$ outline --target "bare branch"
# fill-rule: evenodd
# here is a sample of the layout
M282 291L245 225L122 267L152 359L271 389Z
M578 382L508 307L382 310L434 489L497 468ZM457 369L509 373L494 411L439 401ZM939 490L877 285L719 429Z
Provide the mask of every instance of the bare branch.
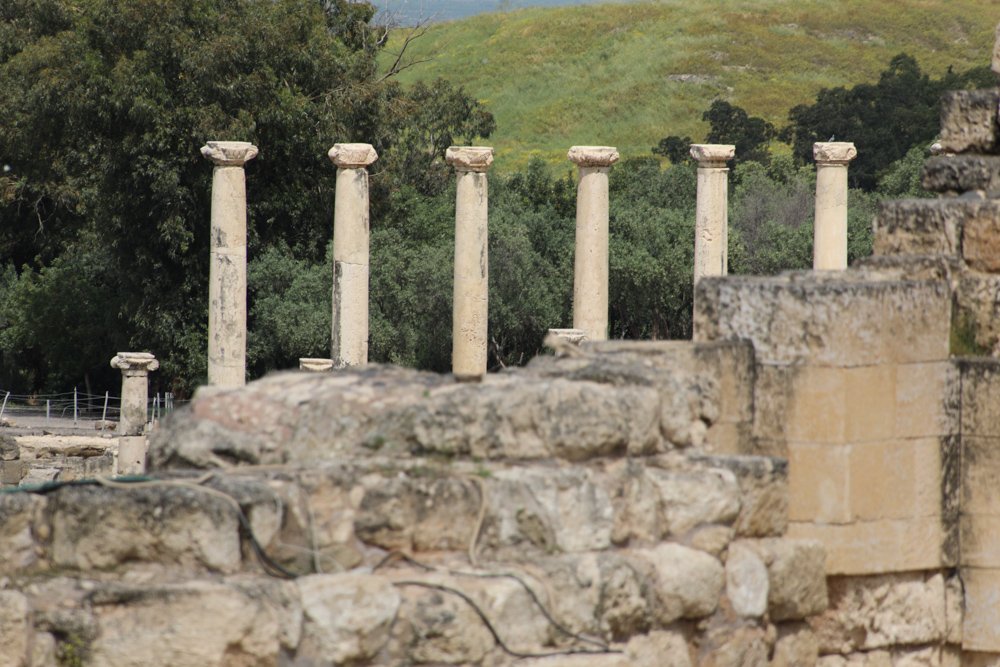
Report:
M429 19L422 19L414 26L408 30L403 42L392 64L382 76L377 80L380 82L392 77L409 68L424 62L427 62L433 58L418 59L404 63L404 57L408 48L413 41L427 34ZM389 29L386 25L386 40L388 35Z

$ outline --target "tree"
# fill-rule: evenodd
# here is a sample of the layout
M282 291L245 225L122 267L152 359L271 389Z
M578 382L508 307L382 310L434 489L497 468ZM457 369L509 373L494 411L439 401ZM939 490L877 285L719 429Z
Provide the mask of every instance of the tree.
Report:
M682 137L675 135L671 135L661 139L657 146L651 148L652 153L664 156L669 160L671 164L679 164L690 159L690 147L693 141L689 136Z
M710 129L705 141L711 144L734 144L736 149L735 163L752 162L766 163L769 159L769 142L778 135L773 125L762 118L749 116L745 110L724 100L716 99L701 118L710 124Z
M840 87L820 90L814 104L794 106L789 113L790 125L782 130L781 139L792 144L794 156L803 164L812 162L813 143L828 140L851 141L858 147L858 157L850 164L849 177L851 186L870 191L876 189L879 179L891 164L902 158L914 147L927 147L939 131L939 100L942 93L950 89L992 85L985 68L976 68L962 74L949 73L940 80L932 79L921 70L915 58L906 54L899 54L892 59L875 84L859 84L851 88Z
M413 135L413 108L458 108L456 114L436 119L435 136L469 137L492 129L492 117L460 91L443 84L409 93L378 72L375 57L386 33L371 22L375 11L369 3L339 0L9 0L0 7L0 166L0 251L21 274L14 288L19 320L45 322L46 331L73 331L77 318L17 295L38 280L55 281L54 292L67 291L65 258L93 255L100 272L85 296L95 311L111 315L113 329L94 332L97 341L155 352L162 361L161 374L172 379L175 392L190 391L202 378L205 350L210 166L197 152L208 139L248 140L261 147L260 156L248 165L250 258L263 257L267 248L281 248L288 260L321 263L331 236L334 173L324 151L334 141L372 142L387 165L407 162L428 138ZM72 345L68 338L33 340L4 334L3 364L32 367L30 382L41 385L62 382L45 359ZM92 371L104 367L115 349L89 352L77 354L79 363ZM383 206L392 189L374 176L373 208ZM251 329L272 316L251 308ZM262 372L279 358L265 355L255 371ZM434 143L424 155L431 162L443 148Z

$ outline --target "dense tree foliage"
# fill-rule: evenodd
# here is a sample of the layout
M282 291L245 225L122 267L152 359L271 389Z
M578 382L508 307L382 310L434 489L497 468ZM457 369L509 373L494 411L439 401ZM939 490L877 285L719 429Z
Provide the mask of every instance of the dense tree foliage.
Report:
M851 164L849 175L851 185L869 191L875 190L879 179L891 164L902 158L914 147L930 144L938 132L940 95L947 90L995 85L993 75L985 66L959 74L950 71L940 79L933 79L921 71L915 58L901 53L892 59L875 84L860 84L850 88L841 87L821 90L814 104L796 106L789 111L790 124L782 130L782 139L791 143L794 155L802 163L811 162L813 142L833 140L852 141L858 148L859 155Z
M210 166L197 149L209 139L248 140L260 146L260 156L248 165L250 255L264 263L251 274L263 282L279 279L278 256L297 262L321 262L331 235L333 169L323 153L334 141L367 141L376 145L389 178L373 177L375 206L385 210L390 191L410 178L425 191L443 186L427 182L448 143L490 134L493 117L460 90L443 81L406 91L377 73L375 57L385 32L372 24L373 6L346 0L12 0L0 6L0 156L0 255L7 264L0 307L0 384L29 387L54 386L89 373L112 379L106 360L118 349L150 349L163 359L163 372L182 392L198 382L204 371ZM257 371L271 367L277 357L258 346L253 354ZM270 321L259 304L250 312L266 329Z
M210 167L197 150L208 139L252 140L262 151L247 167L249 202L249 375L294 366L298 357L329 354L333 170L324 152L335 141L370 141L381 155L371 170L372 209L370 358L445 372L450 368L455 177L442 159L446 146L490 136L493 116L461 90L442 80L402 89L375 68L382 37L368 4L335 0L13 0L0 7L0 213L0 386L22 390L66 387L83 378L113 389L119 380L107 363L116 350L149 350L158 354L166 386L184 394L205 378ZM703 115L710 127L706 141L736 143L741 162L730 193L730 271L763 274L811 266L814 172L801 147L827 131L858 143L862 158L893 140L896 159L865 162L855 183L878 192L850 191L849 259L869 254L876 196L916 196L926 125L922 119L936 85L910 59L900 56L874 86L822 92L814 105L791 111L794 156L771 156L774 127L719 99ZM665 170L653 156L626 158L611 171L610 334L627 338L682 338L690 335L696 179L687 137L666 137L652 150L672 162ZM576 186L572 169L557 175L535 159L523 171L490 175L490 368L521 364L539 351L545 329L571 325ZM895 135L861 107L875 105L912 133ZM942 78L951 87L976 81L975 72ZM853 124L826 129L835 109Z

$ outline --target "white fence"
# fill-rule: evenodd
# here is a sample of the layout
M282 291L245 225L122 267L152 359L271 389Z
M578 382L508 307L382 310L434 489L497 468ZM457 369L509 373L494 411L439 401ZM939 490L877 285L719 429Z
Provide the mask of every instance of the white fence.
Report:
M111 395L109 391L101 395L80 392L75 387L72 392L23 395L0 389L0 419L31 418L35 420L43 419L46 424L59 420L64 422L71 419L75 426L82 421L112 420L117 421L120 414L120 397ZM172 392L156 394L147 400L147 421L156 421L166 414L172 411L183 402L175 401Z

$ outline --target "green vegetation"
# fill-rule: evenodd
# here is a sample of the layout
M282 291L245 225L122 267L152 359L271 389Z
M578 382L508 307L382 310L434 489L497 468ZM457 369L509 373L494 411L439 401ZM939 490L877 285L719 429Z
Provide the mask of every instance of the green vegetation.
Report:
M463 29L494 28L453 44L483 59L527 58L491 73L506 92L484 106L472 79L467 90L443 78L402 86L377 65L382 35L368 5L342 0L15 0L0 5L0 263L0 387L21 392L63 389L84 378L96 388L116 390L121 379L107 361L118 350L149 350L162 361L154 380L183 397L205 376L211 166L197 151L208 139L250 140L262 151L248 166L249 264L248 376L295 366L299 357L329 354L333 169L323 153L335 141L370 141L380 154L371 175L370 359L439 371L450 370L455 177L442 158L447 145L498 137L508 159L490 175L489 367L522 364L538 352L545 329L571 325L576 183L564 151L573 143L616 143L625 156L611 171L610 335L619 339L690 337L696 177L694 164L684 157L691 135L744 147L731 177L729 266L732 273L772 273L811 266L814 170L802 161L802 147L834 119L848 119L879 161L865 167L849 200L849 259L871 253L871 222L877 197L918 195L917 175L934 125L934 98L945 84L971 85L979 79L965 74L971 55L952 72L930 77L886 44L889 20L866 33L840 13L845 6L886 20L886 6L899 9L892 31L912 27L916 54L931 51L930 69L951 59L933 36L949 26L981 61L990 25L969 2L873 3L790 3L760 0L751 22L747 2L651 4L525 12L473 19ZM532 120L514 139L490 111L507 114L511 99L524 104ZM882 47L887 53L862 85L818 90L848 72L858 78ZM811 93L768 100L764 92L804 90L802 58L814 63ZM775 151L777 127L793 103L792 124L782 128L797 150ZM743 106L725 86L738 81L757 95ZM442 26L414 45L425 50L454 26ZM933 7L940 10L931 30L915 28ZM696 72L701 79L670 79L671 72ZM649 151L652 145L673 162L666 166ZM638 94L651 75L660 83ZM552 18L533 27L525 17Z
M499 151L495 171L522 169L533 155L563 165L567 148L575 144L613 144L626 156L645 155L663 136L674 135L703 138L709 128L701 116L715 98L724 99L782 128L791 107L813 101L820 89L875 81L892 57L902 52L916 55L923 69L934 77L987 64L997 18L995 0L843 0L835 3L824 0L685 0L538 9L486 15L429 27L428 33L411 44L408 57L431 60L404 71L399 78L405 83L445 76L485 104L496 117L497 127L490 141ZM385 57L399 48L401 34L388 46Z

